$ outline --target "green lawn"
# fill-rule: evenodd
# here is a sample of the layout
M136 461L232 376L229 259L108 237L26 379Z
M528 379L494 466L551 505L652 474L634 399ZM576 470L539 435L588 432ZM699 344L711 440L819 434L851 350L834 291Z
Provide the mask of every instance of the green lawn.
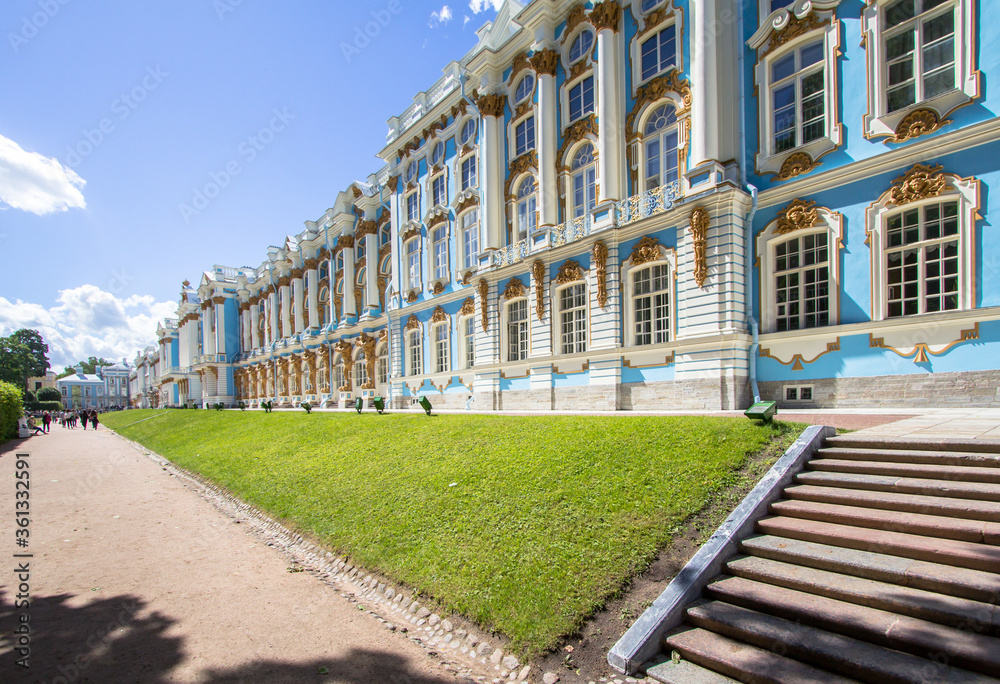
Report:
M267 512L322 540L328 548L419 591L442 605L508 637L519 652L530 657L552 647L618 591L670 541L670 530L703 507L713 492L726 484L749 455L776 440L791 441L788 425L761 426L745 419L678 417L640 417L425 415L280 412L276 413L192 410L145 411L106 414L105 425L215 482Z

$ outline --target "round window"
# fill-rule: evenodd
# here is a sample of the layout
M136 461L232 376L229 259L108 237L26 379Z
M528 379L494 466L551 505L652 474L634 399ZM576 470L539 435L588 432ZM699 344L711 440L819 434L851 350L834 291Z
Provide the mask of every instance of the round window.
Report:
M440 163L444 156L444 142L438 142L435 146L432 151L431 160L432 164L436 166Z
M516 104L520 104L529 98L534 88L534 75L528 74L521 79L516 86L514 102Z
M469 144L474 138L476 132L477 124L475 118L469 118L465 123L462 128L460 136L460 142L463 146Z
M570 50L569 59L570 63L574 63L585 57L590 53L594 40L594 34L589 30L585 30L577 36L572 45Z

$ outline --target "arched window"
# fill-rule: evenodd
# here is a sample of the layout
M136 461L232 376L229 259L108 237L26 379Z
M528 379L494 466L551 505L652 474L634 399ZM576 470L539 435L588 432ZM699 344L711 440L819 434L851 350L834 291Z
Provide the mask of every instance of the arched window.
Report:
M679 135L675 109L669 105L662 105L656 109L648 119L644 128L645 174L645 190L651 190L678 180L678 153Z
M416 177L417 171L417 161L411 161L407 166L405 170L404 177L405 182L409 183L413 181Z
M531 95L534 88L535 79L533 75L528 74L520 79L515 89L514 104L517 105L527 100Z
M574 218L582 217L591 211L596 203L596 167L592 145L587 143L578 150L574 157L571 165L572 183L572 214Z
M594 33L588 29L583 31L577 36L572 44L569 55L569 62L572 64L587 56L590 52L594 41Z
M515 241L525 240L537 225L537 219L535 189L535 179L529 176L522 181L518 187L516 206L516 230Z
M438 142L434 147L431 154L431 161L432 165L437 166L443 160L445 148L443 142Z
M388 384L389 368L388 345L383 342L377 349L377 363L376 367L377 379L378 386L384 386Z
M328 288L324 288L319 292L318 307L319 307L318 314L319 325L321 329L329 323L329 313L330 297Z
M419 329L413 329L407 332L407 374L411 376L419 375L423 374L422 349L422 341Z

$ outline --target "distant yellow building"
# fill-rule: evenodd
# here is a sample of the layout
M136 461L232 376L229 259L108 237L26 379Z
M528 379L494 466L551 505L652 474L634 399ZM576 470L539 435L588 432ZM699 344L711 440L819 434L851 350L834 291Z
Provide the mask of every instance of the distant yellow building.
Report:
M31 392L36 394L41 389L45 387L57 388L56 381L56 375L54 371L48 370L44 377L29 377L26 384L26 389Z

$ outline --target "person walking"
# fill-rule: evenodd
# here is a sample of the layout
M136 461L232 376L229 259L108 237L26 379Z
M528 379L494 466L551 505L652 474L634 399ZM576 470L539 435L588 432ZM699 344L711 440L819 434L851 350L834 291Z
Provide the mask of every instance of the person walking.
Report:
M46 433L50 432L50 429L52 421L52 416L49 411L45 411L42 416L43 426L43 431Z
M97 411L93 410L90 417L93 430L97 430L99 422L98 417Z
M85 410L82 410L79 415L84 430L86 430L88 421L89 415Z

